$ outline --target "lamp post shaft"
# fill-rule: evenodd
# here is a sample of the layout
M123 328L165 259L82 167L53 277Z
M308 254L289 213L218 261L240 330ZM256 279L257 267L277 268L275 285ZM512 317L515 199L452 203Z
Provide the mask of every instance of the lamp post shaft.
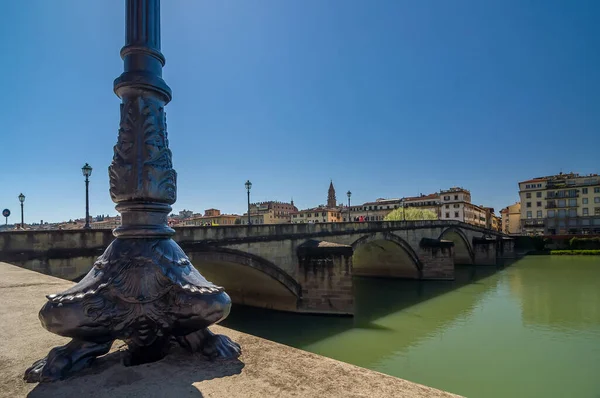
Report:
M248 188L247 193L247 203L248 221L248 225L252 224L251 223L250 210L250 191Z
M85 229L89 229L90 228L89 217L89 178L87 175L85 180L86 194L86 214L85 225L84 227Z
M351 214L350 201L350 197L348 197L348 221L351 222Z
M171 210L171 206L176 200L176 173L172 166L172 155L168 146L167 129L164 108L171 99L171 90L162 78L162 69L166 61L160 50L160 0L128 0L126 4L126 42L120 53L124 63L124 71L114 82L114 93L122 99L120 124L118 141L114 149L114 157L109 169L111 197L122 217L122 225L113 232L117 238L170 238L175 232L168 224L168 215Z
M24 204L25 203L21 202L21 229L24 229Z

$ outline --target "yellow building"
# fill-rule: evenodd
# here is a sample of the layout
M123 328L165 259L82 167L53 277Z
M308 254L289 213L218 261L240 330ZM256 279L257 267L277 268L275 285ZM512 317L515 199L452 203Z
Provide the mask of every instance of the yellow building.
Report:
M316 208L308 209L299 211L296 213L291 215L291 223L315 223L338 222L342 222L342 216L340 210L336 208L318 207Z
M502 231L507 234L513 235L517 235L521 233L521 202L516 202L515 204L508 206L500 211L502 219Z
M220 210L216 209L206 209L204 216L196 216L185 220L178 225L187 226L207 226L228 225L232 225L236 224L236 220L240 219L240 215L228 214L221 214Z
M557 175L542 177L519 182L519 193L521 201L521 226L524 234L533 235L596 234L600 234L600 177L596 174L585 175L581 176L575 173L560 173Z

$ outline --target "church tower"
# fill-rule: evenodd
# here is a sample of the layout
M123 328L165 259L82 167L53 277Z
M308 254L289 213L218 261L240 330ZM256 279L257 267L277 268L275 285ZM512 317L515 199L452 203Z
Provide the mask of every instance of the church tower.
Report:
M335 189L331 180L328 192L327 207L330 208L335 208L337 204Z

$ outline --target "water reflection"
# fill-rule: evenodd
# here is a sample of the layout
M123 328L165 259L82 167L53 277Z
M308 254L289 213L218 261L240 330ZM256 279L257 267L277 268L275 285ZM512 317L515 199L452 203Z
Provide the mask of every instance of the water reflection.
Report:
M483 267L466 266L457 268L455 281L422 281L372 278L354 278L356 311L354 317L337 317L305 315L272 311L250 307L236 306L223 325L232 328L365 367L373 367L391 353L404 351L421 340L434 335L455 321L466 318L484 295L495 288L497 282L488 284L479 282L499 271L497 267ZM463 287L459 294L446 294Z
M600 366L600 258L530 256L507 268L465 266L457 268L455 281L425 282L406 280L355 278L356 313L354 318L303 315L236 306L224 325L319 354L466 396L482 397L599 397L600 380L597 376Z
M553 329L567 329L579 331L600 327L600 281L599 277L600 259L594 256L584 257L562 256L531 257L527 267L518 267L509 274L509 285L514 296L519 298L522 320L525 325Z

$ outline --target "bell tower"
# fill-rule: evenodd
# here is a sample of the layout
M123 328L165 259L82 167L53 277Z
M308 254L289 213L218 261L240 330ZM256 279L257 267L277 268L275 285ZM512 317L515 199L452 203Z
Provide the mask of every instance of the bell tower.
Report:
M336 198L335 189L331 179L328 192L327 207L330 208L334 208L337 206L337 202Z

